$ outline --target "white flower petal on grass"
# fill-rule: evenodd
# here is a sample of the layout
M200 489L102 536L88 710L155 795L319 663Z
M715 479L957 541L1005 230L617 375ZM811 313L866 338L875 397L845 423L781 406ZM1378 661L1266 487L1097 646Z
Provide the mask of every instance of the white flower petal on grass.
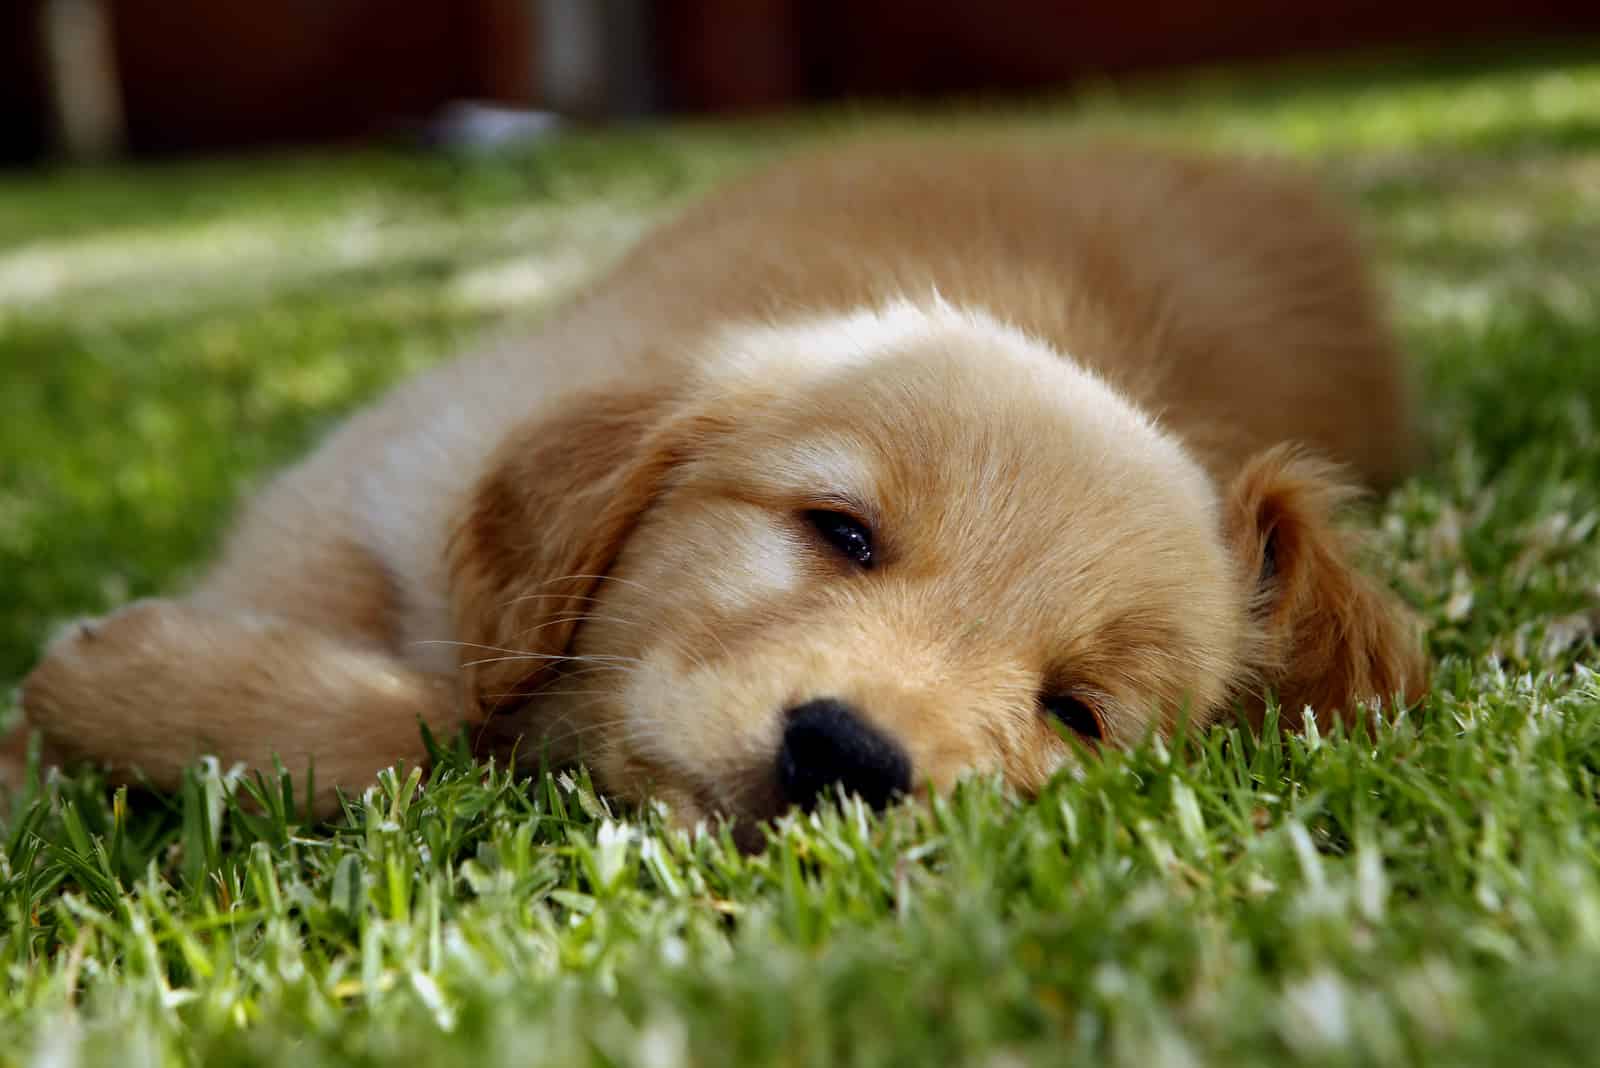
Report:
M630 829L626 824L605 820L596 833L596 846L594 852L594 861L597 879L601 889L607 889L615 885L628 861L629 845L632 837Z

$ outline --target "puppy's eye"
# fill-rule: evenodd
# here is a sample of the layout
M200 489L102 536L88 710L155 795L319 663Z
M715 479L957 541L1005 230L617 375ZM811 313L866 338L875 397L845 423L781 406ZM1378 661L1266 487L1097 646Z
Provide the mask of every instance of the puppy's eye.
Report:
M874 562L874 549L871 533L867 526L851 516L840 512L824 510L811 510L804 513L804 518L818 533L826 541L841 554L863 568L870 568Z
M1081 698L1068 694L1041 697L1042 708L1063 726L1084 738L1096 741L1103 741L1103 730L1099 716L1093 708Z

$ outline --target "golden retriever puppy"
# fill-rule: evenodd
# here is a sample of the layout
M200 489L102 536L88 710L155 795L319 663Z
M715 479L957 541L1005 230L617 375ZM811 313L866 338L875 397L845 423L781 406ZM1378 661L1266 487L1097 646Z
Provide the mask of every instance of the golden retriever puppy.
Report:
M601 787L623 798L663 797L685 823L723 814L745 826L843 787L876 804L985 771L1033 792L1073 754L1061 731L1112 746L1279 701L1286 716L1358 714L1363 703L1419 697L1426 669L1410 617L1393 596L1353 567L1351 546L1331 522L1349 481L1384 485L1416 456L1404 373L1349 230L1305 179L1276 166L1108 146L1062 149L906 144L850 148L783 165L722 191L659 232L529 338L428 372L356 417L248 505L219 563L190 591L75 625L51 645L21 691L24 714L54 760L91 762L168 789L196 756L315 772L320 812L394 761L424 762L419 722L441 735L470 727L482 746L587 762Z

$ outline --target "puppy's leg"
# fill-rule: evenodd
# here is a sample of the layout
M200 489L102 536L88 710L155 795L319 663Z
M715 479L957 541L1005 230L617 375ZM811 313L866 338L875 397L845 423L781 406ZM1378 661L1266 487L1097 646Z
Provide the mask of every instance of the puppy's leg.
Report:
M22 687L26 725L42 732L47 749L62 761L88 761L107 768L116 780L142 779L163 790L178 787L183 768L202 754L267 770L276 756L301 781L314 768L317 812L326 816L336 806L335 786L350 791L366 787L379 769L401 760L414 765L426 761L419 723L442 735L453 731L460 721L454 680L420 673L374 642L325 632L281 616L253 615L201 600L139 602L101 620L76 625L56 641Z

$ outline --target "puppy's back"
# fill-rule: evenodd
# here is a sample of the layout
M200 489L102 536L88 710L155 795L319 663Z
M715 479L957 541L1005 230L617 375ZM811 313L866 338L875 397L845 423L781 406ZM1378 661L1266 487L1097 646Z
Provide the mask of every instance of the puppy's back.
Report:
M1352 466L1367 481L1381 485L1403 474L1416 457L1406 378L1350 226L1311 180L1282 165L1186 156L1131 146L1095 145L1054 148L907 144L848 148L780 164L714 195L642 244L593 295L616 314L653 317L657 335L692 334L710 322L807 314L935 293L954 304L981 306L1047 340L1123 389L1177 432L1218 475L1231 473L1248 453L1282 441L1299 441Z

